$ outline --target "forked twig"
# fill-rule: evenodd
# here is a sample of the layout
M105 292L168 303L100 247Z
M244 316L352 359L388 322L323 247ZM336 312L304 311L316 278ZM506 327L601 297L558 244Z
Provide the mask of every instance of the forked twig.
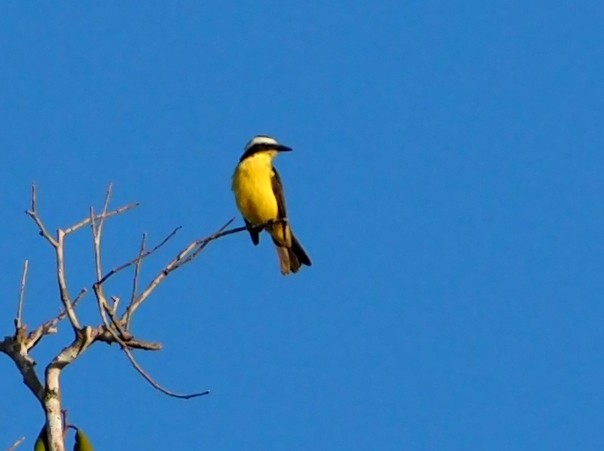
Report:
M147 251L140 252L144 249L144 242L146 235L144 235L143 239L143 243L141 243L141 250L139 250L139 254L133 259L111 270L104 276L100 279L98 283L101 284L117 273L133 265L136 265L135 271L135 275L138 275L137 269L140 267L139 262L143 259L151 255L160 248L178 232L181 228L181 226L178 226L165 238L158 244L153 248Z
M118 208L114 210L107 212L102 219L106 219L119 214L126 212L135 208L139 206L139 203L133 203ZM91 218L87 217L81 221L65 229L65 235L68 235L78 230L87 225L91 223ZM102 214L94 217L95 220L100 220L103 215Z
M36 185L32 183L31 192L31 210L26 210L26 214L32 218L37 226L39 230L40 235L42 236L55 248L59 245L56 239L52 237L45 227L43 223L37 213L37 192Z
M234 221L233 217L215 232L209 236L195 240L188 245L177 254L151 281L141 293L133 298L127 308L123 318L128 322L132 315L153 291L169 274L196 258L205 248L209 244L213 241L223 237L251 229L247 226L238 227L228 230L224 230ZM254 227L260 229L272 225L288 221L286 217L275 221L269 221Z
M194 241L182 250L156 275L142 292L131 301L124 314L124 318L130 318L131 316L161 282L172 272L180 267L184 264L192 260L192 258L187 259L188 255L195 249L201 245L205 246L206 242L211 241L215 235L222 232L234 219L230 219L230 220L209 237ZM198 251L196 255L200 252Z
M129 340L133 338L132 334L128 332L123 328L121 323L115 318L114 308L111 308L107 305L102 305L105 309L107 314L116 330L119 332L119 336L121 340Z
M66 310L64 308L57 316L39 326L28 335L26 342L26 347L28 351L34 348L45 335L56 333L56 325L67 316ZM73 302L73 307L75 308L86 293L87 289L83 287L76 297Z

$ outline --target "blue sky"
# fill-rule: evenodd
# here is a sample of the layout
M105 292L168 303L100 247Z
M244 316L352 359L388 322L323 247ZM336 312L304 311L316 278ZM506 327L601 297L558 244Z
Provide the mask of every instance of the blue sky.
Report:
M317 2L122 2L4 5L0 9L0 204L4 219L1 237L2 336L10 334L23 259L31 259L25 321L32 327L58 311L51 252L23 212L28 206L31 181L38 183L39 209L50 229L68 226L86 215L91 204L100 209L107 183L114 182L114 206L138 200L141 208L106 224L105 261L107 269L135 256L142 231L155 243L180 224L178 237L143 268L146 280L188 241L210 233L236 214L229 178L248 138L257 133L271 134L296 150L276 160L286 188L290 220L314 263L293 277L280 276L274 250L266 238L255 248L244 233L215 242L195 263L173 275L139 312L132 331L138 336L165 344L162 353L136 354L147 370L168 388L183 392L211 389L209 397L186 401L170 399L152 390L132 369L117 349L98 344L64 372L64 399L71 421L83 427L98 449L325 450L469 450L602 449L604 445L603 333L604 251L603 14L602 2L439 1ZM0 404L0 448L25 435L30 449L44 418L9 359L0 359L4 395ZM89 230L68 242L68 276L73 294L93 281ZM40 368L69 338L68 331L47 339L35 352ZM87 322L96 323L94 301L88 296L79 311ZM124 298L130 281L126 276L111 287Z

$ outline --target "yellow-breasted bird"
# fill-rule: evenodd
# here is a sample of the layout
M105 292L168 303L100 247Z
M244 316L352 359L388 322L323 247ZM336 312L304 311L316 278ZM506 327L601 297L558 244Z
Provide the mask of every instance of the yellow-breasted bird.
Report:
M291 148L278 143L274 138L264 135L256 135L247 144L232 177L232 189L234 193L237 206L241 213L248 228L253 244L257 246L262 228L256 227L271 221L278 221L263 228L271 235L276 248L280 263L281 274L297 273L302 264L310 266L311 262L305 251L291 229L286 212L286 206L282 182L272 163L274 158L281 152L293 150Z

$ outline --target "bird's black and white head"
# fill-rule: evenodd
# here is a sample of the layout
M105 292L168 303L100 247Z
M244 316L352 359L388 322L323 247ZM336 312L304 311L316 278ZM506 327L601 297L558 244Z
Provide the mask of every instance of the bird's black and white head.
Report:
M246 145L241 160L243 160L253 155L261 153L268 155L272 160L278 153L286 151L292 151L292 148L279 143L275 138L265 135L255 135Z

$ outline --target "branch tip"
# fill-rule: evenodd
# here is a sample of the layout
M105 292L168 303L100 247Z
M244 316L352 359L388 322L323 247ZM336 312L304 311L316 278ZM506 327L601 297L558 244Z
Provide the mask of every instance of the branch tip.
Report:
M24 299L25 290L28 270L29 265L29 261L25 259L24 263L22 275L21 283L19 291L19 295L17 311L15 322L15 325L18 330L22 328L22 319Z

